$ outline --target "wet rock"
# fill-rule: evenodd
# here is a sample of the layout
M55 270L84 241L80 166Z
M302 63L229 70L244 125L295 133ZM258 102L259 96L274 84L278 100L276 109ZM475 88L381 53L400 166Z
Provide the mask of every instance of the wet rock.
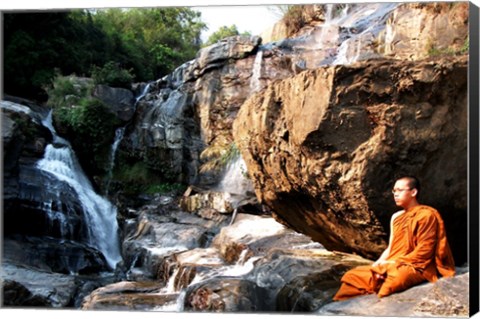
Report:
M146 282L119 282L97 289L84 299L82 306L82 309L87 310L137 310L142 311L151 310L155 310L165 304L170 303L176 299L179 296L175 294L158 294L162 287L162 285L157 282Z
M268 292L265 297L268 304L274 306L276 311L310 311L316 307L330 302L333 295L340 286L340 279L346 271L356 266L370 264L371 261L356 256L338 253L333 253L319 248L295 249L282 248L284 249L271 249L266 256L255 263L255 268L247 277L261 287L265 288Z
M4 238L3 249L3 259L26 267L33 266L36 268L56 273L69 274L86 274L97 273L103 271L107 271L109 267L102 253L95 249L84 244L78 242L49 237L23 237L15 236L15 240L8 237Z
M215 248L195 248L197 249L189 250L184 252L176 253L172 256L171 260L167 265L174 270L164 272L165 275L164 282L168 282L167 290L177 292L187 288L194 281L201 281L201 278L210 278L217 270L220 274L222 267L225 267L225 262L219 253Z
M245 214L238 214L233 224L227 227L223 227L215 237L212 242L212 246L217 248L227 262L232 264L238 261L243 253L247 256L258 255L254 253L263 250L265 251L277 244L276 239L281 238L291 232L281 224L277 222L272 218L258 216ZM294 242L289 242L288 245L294 245ZM270 243L267 242L270 238Z
M298 276L285 285L278 293L276 302L278 311L285 312L305 312L310 313L318 309L325 304L330 303L333 297L340 287L340 282L341 276L349 268L343 265L339 265L328 270L321 272Z
M24 306L47 307L52 307L57 308L70 306L74 296L76 288L74 277L62 274L54 273L12 264L3 261L1 271L4 282L3 287L3 305L8 306Z
M122 88L114 88L104 85L96 85L94 91L93 96L99 99L107 105L112 113L116 115L117 118L123 122L127 122L132 119L135 109L135 98L131 90L129 90Z
M0 101L2 124L3 158L4 189L3 198L8 199L18 198L19 189L19 170L21 165L27 166L32 164L42 157L47 143L52 140L52 136L48 130L41 125L44 110L37 106L38 112L34 111L27 105L15 103L10 101L3 100Z
M246 163L260 202L272 209L285 224L321 243L328 249L352 252L374 259L385 249L390 216L396 209L390 191L396 176L404 174L416 174L428 190L422 193L421 201L435 206L442 214L457 263L462 264L466 258L466 235L467 223L467 58L463 56L429 60L417 63L381 60L359 63L354 66L329 67L304 72L290 79L277 82L245 102L234 123L233 134Z
M166 283L170 274L169 256L175 253L181 252L205 246L210 240L211 234L216 231L218 224L214 221L203 219L188 213L177 211L163 212L158 208L150 208L140 213L138 217L130 223L128 232L122 245L122 254L125 260L125 266L128 270L126 276L136 280L140 278L148 279L163 278Z
M250 55L256 50L261 41L261 38L257 36L232 36L224 39L199 51L197 55L196 62L198 66L195 67L200 70L199 73L201 74L208 70L208 67L216 67L219 62L220 67L227 59L240 59Z
M217 312L259 312L272 310L268 304L264 304L264 297L265 291L254 283L250 281L234 278L216 278L191 287L187 290L184 307L185 310Z
M198 172L204 161L200 156L208 144L213 147L225 147L231 143L231 125L241 105L251 92L252 71L259 42L259 37L233 37L201 50L196 59L181 66L170 75L153 84L149 96L138 104L135 120L126 131L125 137L119 148L119 159L128 162L142 161L147 163L149 168L156 176L162 176L166 179L198 185L212 185L219 181L219 176ZM260 87L280 75L284 77L292 74L288 65L286 72L283 64L265 76L266 68L259 71Z
M87 231L82 206L75 190L65 182L59 180L51 174L39 170L34 163L24 164L20 163L17 168L18 176L9 176L7 180L9 185L5 194L4 205L4 221L7 226L4 235L17 234L36 236L48 236L79 241L85 241L87 237Z

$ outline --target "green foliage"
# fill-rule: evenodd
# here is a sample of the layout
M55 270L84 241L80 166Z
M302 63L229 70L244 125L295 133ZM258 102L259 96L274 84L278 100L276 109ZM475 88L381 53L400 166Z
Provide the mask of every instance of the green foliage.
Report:
M185 185L178 183L161 183L157 184L153 184L149 186L145 189L145 193L148 194L159 194L157 193L163 194L173 192L184 192L186 188Z
M90 48L84 44L87 37L86 30L73 19L75 11L70 15L63 12L36 12L4 13L4 64L5 68L4 78L9 80L5 82L5 93L25 97L36 97L44 101L46 97L42 87L50 82L55 76L55 67L67 74L76 73L81 74L86 71L85 64L82 60L87 57Z
M145 162L138 162L132 165L124 165L119 171L116 175L115 178L125 183L132 185L141 185L148 184L150 179L150 172Z
M101 145L110 145L111 137L109 137L114 130L114 121L112 121L113 116L106 105L102 101L92 98L90 99L81 99L79 105L71 109L68 123L76 134L84 137L84 143L89 152L93 151L94 152L100 151Z
M56 128L63 135L69 139L82 165L90 175L105 174L107 163L109 159L109 150L114 137L115 129L120 124L118 118L113 116L109 108L101 101L91 96L92 89L92 85L91 81L77 78L73 76L68 77L58 76L54 79L52 84L47 90L49 97L47 104L53 108L53 116Z
M181 61L182 59L180 53L165 45L160 43L153 46L150 51L153 57L153 62L157 65L162 65L163 72L166 73L170 70L174 70L176 66L177 61Z
M204 46L208 46L218 42L219 41L227 37L240 35L239 34L239 32L236 26L237 25L231 25L230 27L224 26L220 27L217 31L211 34Z
M130 89L132 83L134 79L133 71L132 69L128 70L121 68L116 62L110 61L102 67L98 67L94 66L92 72L92 77L95 84L104 84L112 87L116 87Z
M133 9L116 9L98 10L95 14L95 18L104 31L112 41L111 59L121 64L123 68L132 68L137 78L142 81L150 80L155 77L159 77L171 72L174 68L195 57L196 53L200 47L200 33L206 27L204 23L200 22L200 14L187 8L135 8Z
M88 98L91 94L93 86L87 80L82 82L74 76L64 76L58 75L52 80L52 84L50 86L46 86L45 89L48 95L48 105L58 110L61 108L69 108L73 105L77 103L82 99Z
M114 178L123 185L122 190L129 195L142 193L149 194L176 192L180 192L185 190L185 185L178 183L165 181L161 176L148 167L147 163L143 162L136 162L132 164L123 163L115 170Z
M19 131L23 133L20 134L22 134L26 141L33 141L38 134L39 134L38 130L31 118L20 113L12 113L11 117L17 126Z
M92 71L106 69L116 74L114 83L118 80L124 86L129 73L138 81L148 81L170 73L176 67L194 58L201 44L200 37L201 32L206 26L200 19L200 13L187 8L145 8L59 11L17 12L4 13L4 63L5 93L43 101L47 98L44 88L55 78L56 68L60 74L75 74L87 77L92 76ZM128 70L128 72L115 70L111 66L118 66L120 70Z

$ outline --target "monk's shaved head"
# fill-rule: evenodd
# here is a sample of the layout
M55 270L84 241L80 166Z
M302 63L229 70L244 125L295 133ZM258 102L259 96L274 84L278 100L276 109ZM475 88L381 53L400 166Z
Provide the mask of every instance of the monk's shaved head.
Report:
M397 179L397 181L400 180L406 180L410 189L417 189L417 198L420 192L420 183L418 179L414 176L404 176L402 177Z

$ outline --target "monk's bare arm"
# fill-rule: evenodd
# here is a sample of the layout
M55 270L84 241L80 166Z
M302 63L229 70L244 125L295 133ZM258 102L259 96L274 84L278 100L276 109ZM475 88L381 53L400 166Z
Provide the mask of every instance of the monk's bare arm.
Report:
M395 219L406 211L402 210L397 212L393 214L390 223L390 231L389 242L388 246L385 250L381 255L378 260L374 262L373 266L383 263L390 263L387 259L390 253L390 251L393 239L393 224Z

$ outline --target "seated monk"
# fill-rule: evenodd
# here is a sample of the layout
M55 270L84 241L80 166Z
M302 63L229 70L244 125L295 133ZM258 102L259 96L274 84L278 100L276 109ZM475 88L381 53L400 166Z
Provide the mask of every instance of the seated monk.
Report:
M393 189L395 203L404 209L392 215L390 227L391 231L388 248L382 253L379 259L370 266L359 266L345 273L341 279L342 285L332 300L339 301L344 300L360 295L377 293L378 297L382 297L405 290L424 281L435 282L439 275L446 277L453 276L455 272L454 260L447 239L443 221L439 213L431 207L419 204L417 200L420 189L418 178L407 176L397 180Z

